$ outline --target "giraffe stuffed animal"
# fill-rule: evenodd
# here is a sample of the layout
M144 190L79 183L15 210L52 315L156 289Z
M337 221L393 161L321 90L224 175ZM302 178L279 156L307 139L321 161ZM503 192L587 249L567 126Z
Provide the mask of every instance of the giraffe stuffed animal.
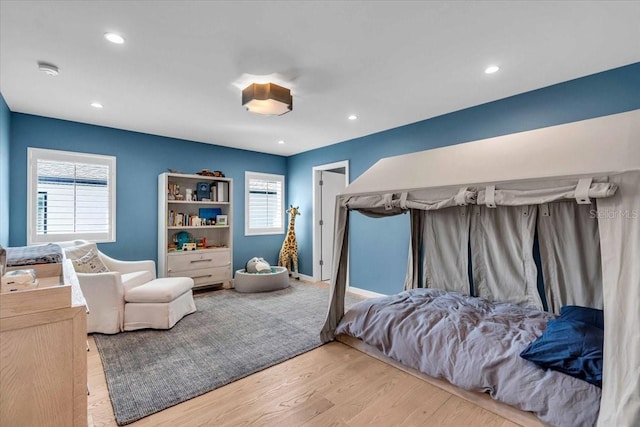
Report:
M293 275L294 278L299 279L298 268L298 262L297 243L295 233L295 217L300 214L298 208L291 205L289 209L286 212L290 215L290 219L287 233L280 252L278 263L279 266L287 267L289 275Z

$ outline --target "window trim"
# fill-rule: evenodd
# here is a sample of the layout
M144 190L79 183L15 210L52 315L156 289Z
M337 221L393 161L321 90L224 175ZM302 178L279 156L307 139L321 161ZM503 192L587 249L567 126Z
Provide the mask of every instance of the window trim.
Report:
M263 173L259 172L245 171L245 236L271 235L284 234L285 230L285 221L286 217L285 212L285 175ZM250 228L249 184L251 179L256 180L273 180L280 181L282 186L281 204L280 208L282 221L280 228Z
M27 147L27 244L30 245L70 240L81 239L98 243L115 242L116 238L116 157L103 155L56 150ZM37 235L38 178L37 163L39 159L77 163L83 163L105 165L109 166L109 231L100 233L84 232L44 235Z

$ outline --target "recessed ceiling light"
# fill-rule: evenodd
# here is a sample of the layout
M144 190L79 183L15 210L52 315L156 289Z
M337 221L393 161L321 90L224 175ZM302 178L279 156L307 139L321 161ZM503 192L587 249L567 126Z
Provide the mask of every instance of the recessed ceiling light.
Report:
M126 41L125 40L121 35L114 33L109 32L104 34L105 39L115 44L122 44Z
M351 114L353 115L349 115L348 118L349 120L353 120L352 121L357 119L358 118L357 115Z
M283 140L279 140L278 143L279 144L281 145L285 143L285 141Z
M90 105L94 108L98 109L102 109L103 107L103 105L101 103L97 102L92 102Z
M59 68L56 66L52 64L44 62L38 62L38 69L46 74L50 76L57 76L59 73Z
M496 73L500 69L499 67L495 65L491 65L485 69L485 73L487 74L491 74Z

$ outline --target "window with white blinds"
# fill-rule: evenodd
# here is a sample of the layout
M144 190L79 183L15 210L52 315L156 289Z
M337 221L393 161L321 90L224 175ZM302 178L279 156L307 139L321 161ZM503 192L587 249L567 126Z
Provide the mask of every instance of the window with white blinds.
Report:
M28 148L29 175L28 244L33 244L78 239L82 239L99 242L115 242L115 183L116 157L51 150Z
M279 175L250 172L246 171L245 176L245 235L284 234L284 176Z

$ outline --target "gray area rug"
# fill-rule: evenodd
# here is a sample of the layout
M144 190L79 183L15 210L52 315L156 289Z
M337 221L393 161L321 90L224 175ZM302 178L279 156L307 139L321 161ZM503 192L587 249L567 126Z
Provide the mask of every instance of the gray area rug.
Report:
M94 334L94 338L103 362L108 388L117 424L124 425L202 394L320 346L319 333L324 321L328 304L329 290L318 286L293 283L290 288L273 292L244 294L229 290L214 291L194 296L198 311L185 317L170 330L143 330L110 335ZM349 295L345 305L349 306L360 300Z

